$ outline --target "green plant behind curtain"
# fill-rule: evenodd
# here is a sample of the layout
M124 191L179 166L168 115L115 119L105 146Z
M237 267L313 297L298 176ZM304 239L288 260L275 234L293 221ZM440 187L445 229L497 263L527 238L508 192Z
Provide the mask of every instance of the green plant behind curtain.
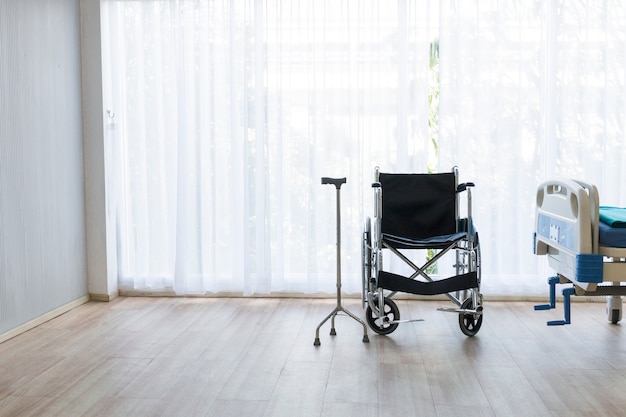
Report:
M439 120L439 91L440 87L439 80L439 42L436 38L430 44L429 75L429 116L428 120L429 130L429 140L430 146L429 150L428 173L432 173L436 172L438 156ZM438 271L436 262L425 271L429 274L436 274ZM427 260L432 259L436 254L436 249L427 249Z

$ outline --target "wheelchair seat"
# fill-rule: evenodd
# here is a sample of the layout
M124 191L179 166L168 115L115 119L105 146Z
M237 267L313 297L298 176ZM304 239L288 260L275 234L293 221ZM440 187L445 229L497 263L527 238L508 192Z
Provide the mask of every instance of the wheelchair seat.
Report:
M439 309L458 313L460 326L464 334L472 336L477 333L482 322L482 296L480 292L480 254L478 246L478 235L474 227L471 215L471 183L458 184L458 170L454 167L452 172L432 174L404 174L380 173L377 167L375 171L375 181L372 185L375 196L375 209L372 230L372 220L367 217L363 235L363 305L367 304L367 321L375 332L382 334L388 334L395 330L400 321L398 308L391 299L397 291L421 295L431 295L446 294L458 307ZM449 251L456 251L455 276L440 279L429 272L433 265ZM383 252L389 252L404 261L414 272L407 277L383 269ZM413 250L428 250L430 254L424 265L418 266L407 253ZM460 218L459 200L462 192L467 194L467 217Z

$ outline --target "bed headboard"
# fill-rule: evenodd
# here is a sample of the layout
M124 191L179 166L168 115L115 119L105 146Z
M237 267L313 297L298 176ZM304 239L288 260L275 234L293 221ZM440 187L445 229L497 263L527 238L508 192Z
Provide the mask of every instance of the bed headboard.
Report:
M536 206L534 248L536 255L548 255L550 265L558 273L572 280L580 280L588 259L592 258L591 264L597 265L598 243L599 197L597 187L582 181L567 179L554 179L542 183L538 188L536 196Z

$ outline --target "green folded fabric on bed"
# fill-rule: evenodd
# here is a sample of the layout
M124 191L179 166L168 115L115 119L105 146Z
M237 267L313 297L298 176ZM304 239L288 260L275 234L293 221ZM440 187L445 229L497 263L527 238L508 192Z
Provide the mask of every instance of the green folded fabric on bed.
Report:
M599 217L602 222L612 227L619 228L626 228L626 208L615 207L607 206L599 206Z

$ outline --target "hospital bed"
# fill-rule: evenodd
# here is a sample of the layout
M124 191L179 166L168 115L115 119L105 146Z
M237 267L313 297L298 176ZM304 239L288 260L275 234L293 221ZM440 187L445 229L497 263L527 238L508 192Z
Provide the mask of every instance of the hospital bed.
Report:
M617 324L622 318L622 301L621 296L626 295L626 287L622 283L626 277L626 210L600 206L598 188L594 185L571 179L556 179L543 182L537 189L534 241L534 251L536 255L546 256L550 267L557 273L548 279L550 294L549 304L535 306L535 310L546 310L556 308L556 284L567 284L563 290L564 320L549 321L547 325L562 325L571 323L571 296L607 296L606 310L609 322Z
M401 320L399 308L392 298L398 292L427 296L445 295L454 303L454 307L438 309L458 314L461 331L468 336L474 336L480 329L483 317L483 298L480 292L480 254L478 236L472 221L471 192L474 183L458 183L458 169L453 168L452 172L432 174L410 174L382 173L376 167L374 175L374 217L366 219L362 233L362 261L363 305L366 309L367 324L378 334L387 335L394 331L400 323L419 320ZM446 278L440 277L433 267L444 259L450 259L456 275ZM466 196L465 216L460 216L461 194ZM404 270L392 268L386 257L392 257ZM383 263L383 253L386 259Z

